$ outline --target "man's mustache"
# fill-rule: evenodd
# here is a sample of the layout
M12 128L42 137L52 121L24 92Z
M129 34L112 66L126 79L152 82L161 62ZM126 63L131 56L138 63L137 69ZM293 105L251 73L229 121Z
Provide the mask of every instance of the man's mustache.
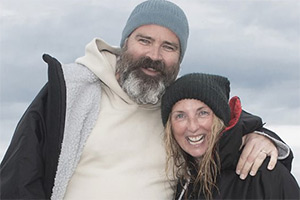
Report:
M146 69L150 68L158 72L160 72L161 75L166 76L167 72L166 71L165 63L163 61L159 60L153 60L149 57L143 57L139 59L135 66L136 66L136 68L142 67Z

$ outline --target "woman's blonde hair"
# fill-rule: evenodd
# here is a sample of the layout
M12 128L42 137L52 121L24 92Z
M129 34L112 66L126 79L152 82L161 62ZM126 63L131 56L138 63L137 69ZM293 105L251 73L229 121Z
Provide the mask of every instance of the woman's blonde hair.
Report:
M191 180L194 184L194 191L198 191L201 193L203 193L206 199L212 199L212 192L214 188L218 190L216 184L217 178L220 168L220 161L217 149L217 144L221 133L225 126L222 120L215 115L213 115L213 124L212 124L210 137L208 143L208 148L205 154L200 158L194 158L185 152L179 145L173 135L172 131L171 120L169 116L165 129L165 133L164 138L167 155L166 171L168 175L171 170L173 178L180 180ZM196 170L198 176L194 177L191 177L191 170ZM167 178L171 179L171 177Z

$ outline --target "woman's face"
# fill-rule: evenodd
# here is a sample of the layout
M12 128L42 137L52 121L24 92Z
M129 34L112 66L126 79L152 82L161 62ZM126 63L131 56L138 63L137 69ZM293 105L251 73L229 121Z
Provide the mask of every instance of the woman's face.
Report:
M211 132L211 128L213 121L213 113L211 109L207 105L202 102L198 100L192 99L184 99L179 101L173 106L171 114L171 121L172 131L177 142L183 150L192 156L198 158L202 156L206 151L208 147L208 143L210 136Z

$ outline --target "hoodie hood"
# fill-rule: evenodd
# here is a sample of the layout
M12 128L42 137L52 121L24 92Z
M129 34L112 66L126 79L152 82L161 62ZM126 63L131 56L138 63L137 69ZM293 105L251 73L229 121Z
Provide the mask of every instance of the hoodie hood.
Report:
M75 62L79 64L83 65L90 69L101 81L103 83L107 86L116 94L122 99L129 104L135 104L122 89L117 81L115 75L117 58L120 54L122 50L118 47L114 47L109 45L99 38L95 38L86 46L85 53L83 57L78 58Z
M257 116L252 115L242 110L241 102L238 97L234 97L230 100L229 104L231 111L231 119L227 128L223 132L219 142L219 153L221 164L221 170L231 169L235 169L240 155L240 148L242 144L242 137L247 134L255 131L263 126L261 118Z

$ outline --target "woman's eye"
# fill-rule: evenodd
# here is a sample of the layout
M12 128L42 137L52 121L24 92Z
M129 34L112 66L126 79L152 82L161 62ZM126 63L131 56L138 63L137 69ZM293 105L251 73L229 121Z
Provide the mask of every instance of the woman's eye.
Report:
M177 114L175 117L175 119L183 119L185 117L184 114L180 113L181 114Z
M183 114L179 114L175 117L178 118L183 118Z
M209 115L209 112L207 111L201 110L203 111L199 111L198 115L201 117L204 117Z

